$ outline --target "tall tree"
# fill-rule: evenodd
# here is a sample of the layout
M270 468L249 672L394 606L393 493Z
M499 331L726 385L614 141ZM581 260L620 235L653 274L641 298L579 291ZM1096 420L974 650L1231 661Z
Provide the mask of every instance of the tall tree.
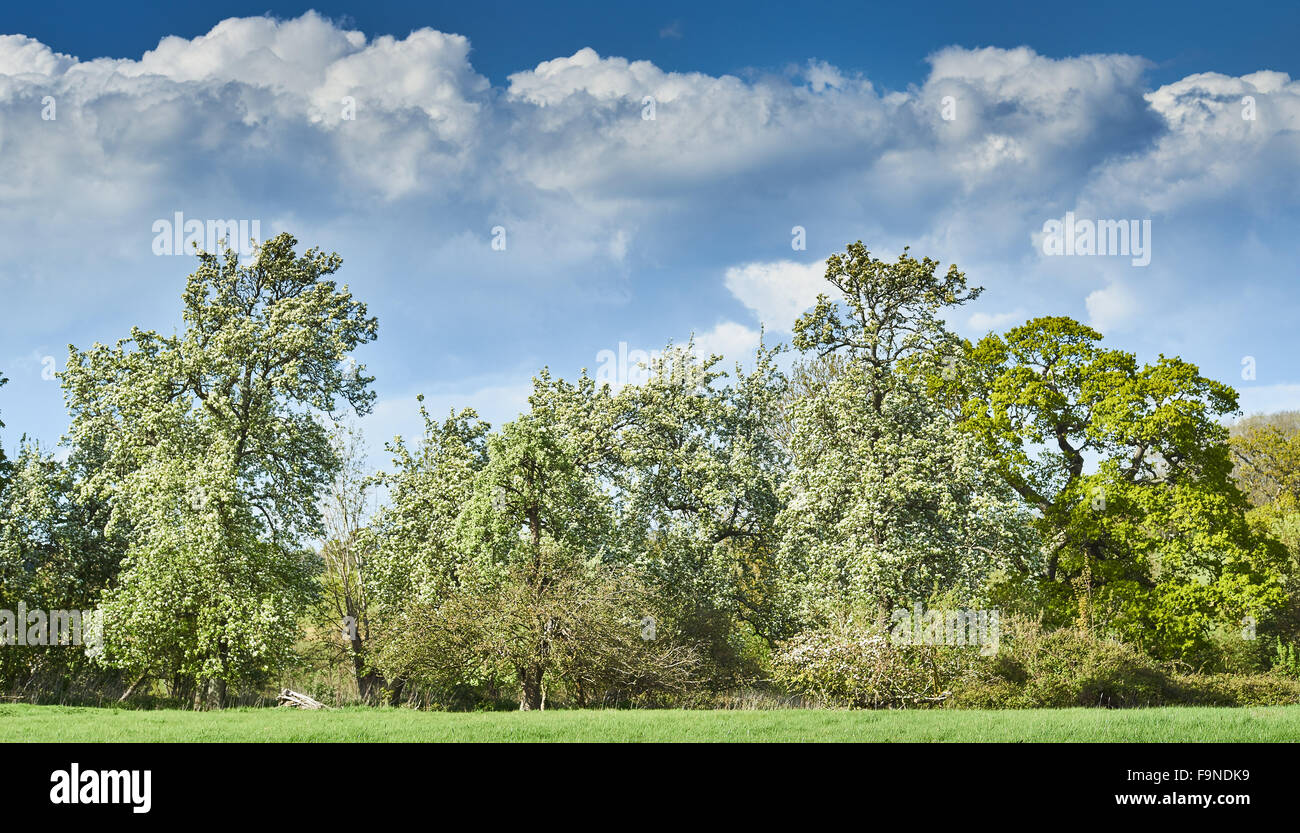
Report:
M598 388L585 372L575 384L553 378L545 368L535 379L528 411L488 438L488 462L476 479L474 493L459 520L460 549L476 566L468 575L487 584L518 582L524 589L531 629L524 631L525 648L514 653L514 668L521 690L521 707L529 710L543 707L546 675L558 637L549 602L562 583L559 572L581 565L615 561L615 509L606 492L615 435L615 419L608 388Z
M203 253L183 292L185 331L171 336L138 329L112 347L96 344L84 352L73 347L62 380L72 418L71 441L105 449L105 463L86 480L85 488L108 499L112 507L112 525L129 535L131 544L120 579L107 597L109 662L170 679L183 691L215 684L218 702L225 701L227 684L263 680L286 658L296 632L297 617L314 590L315 566L299 544L306 536L321 534L318 497L340 464L319 414L332 412L342 403L366 414L373 400L369 377L346 361L354 349L376 338L378 324L348 290L328 278L341 267L341 258L312 248L299 257L293 236L284 233L264 243L250 262L241 263L236 252Z
M1038 577L1087 624L1114 631L1162 656L1192 656L1216 624L1238 628L1244 615L1262 616L1281 602L1278 574L1283 557L1278 546L1252 531L1245 517L1246 499L1232 481L1227 432L1217 419L1236 410L1236 393L1228 386L1201 376L1195 365L1161 356L1155 364L1139 365L1132 354L1100 346L1101 333L1067 317L1036 318L999 336L990 334L971 350L964 372L953 378L951 388L962 393L962 427L981 442L1002 477L1033 510L1046 550Z
M720 673L735 669L745 653L747 635L772 640L786 635L791 625L788 589L776 569L778 495L787 467L787 455L775 429L787 383L777 364L779 350L760 346L749 374L737 364L733 381L718 366L720 355L697 359L693 342L677 349L671 345L653 365L644 384L625 386L616 396L618 463L613 480L622 510L620 524L622 547L637 567L647 570L684 631L707 644Z
M794 344L808 359L796 373L796 395L787 407L788 440L794 460L781 517L785 568L805 576L807 617L824 619L834 607L861 606L879 611L949 592L972 599L995 566L1026 547L1015 533L1016 504L992 477L977 445L961 436L929 391L928 379L947 370L959 344L939 316L945 308L961 305L981 294L954 265L940 275L937 260L913 258L906 250L895 263L878 260L859 242L827 260L826 281L836 292L819 296L816 306L794 324Z
M458 542L458 521L474 494L475 479L487 463L486 437L490 428L471 408L451 413L441 423L431 417L419 395L420 413L424 423L424 434L413 447L400 436L387 445L393 464L392 470L376 475L375 483L387 489L389 498L359 542L361 551L367 553L364 562L358 562L358 631L353 640L368 674L378 674L374 662L374 642L393 642L393 633L406 627L406 614L415 606L439 607L461 583L468 559ZM406 682L401 665L391 679L376 679L375 684L388 691L389 700L395 703L401 699Z
M372 484L365 467L366 447L360 429L353 423L339 423L334 428L332 439L340 464L331 483L323 512L326 535L320 550L325 569L323 580L326 599L327 620L321 630L326 636L325 645L332 649L338 646L338 634L343 637L343 654L352 666L359 696L365 702L372 702L386 685L368 661L371 628L370 601L365 579L370 569L374 538L367 526L370 513L370 488Z

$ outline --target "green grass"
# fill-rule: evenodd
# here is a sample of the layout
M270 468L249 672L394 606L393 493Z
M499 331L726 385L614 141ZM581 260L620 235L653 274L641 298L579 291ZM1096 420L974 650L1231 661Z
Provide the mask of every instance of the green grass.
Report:
M51 706L0 705L0 743L27 741L205 742L498 741L887 741L910 742L957 741L1300 741L1300 706L1237 708L1174 707L1127 710L1075 709L1011 711L846 711L824 710L718 711L553 711L538 713L444 713L394 709L351 708L324 712L306 712L284 709L240 709L221 712L147 711Z

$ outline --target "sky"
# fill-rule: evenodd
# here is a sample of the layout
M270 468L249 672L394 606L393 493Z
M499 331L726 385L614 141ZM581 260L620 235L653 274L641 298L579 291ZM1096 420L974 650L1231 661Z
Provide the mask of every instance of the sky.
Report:
M359 4L101 4L56 2L5 8L0 20L0 372L11 380L0 392L0 441L11 453L21 433L54 445L69 421L56 380L70 344L114 343L136 326L170 333L180 325L180 293L194 258L160 251L160 222L245 220L265 238L282 231L344 257L339 276L380 320L380 338L357 355L376 380L376 412L362 422L372 446L418 431L417 393L437 412L471 405L497 425L520 411L539 367L569 378L616 355L686 340L741 361L759 341L788 342L790 325L824 287L824 258L859 238L878 256L893 259L904 248L960 267L985 295L949 316L950 327L973 339L1041 315L1075 316L1145 361L1176 354L1238 388L1245 413L1300 408L1296 289L1300 242L1300 5L1092 3L1067 15L1060 4L676 3L371 3ZM1063 254L1064 226L1097 230L1105 252Z

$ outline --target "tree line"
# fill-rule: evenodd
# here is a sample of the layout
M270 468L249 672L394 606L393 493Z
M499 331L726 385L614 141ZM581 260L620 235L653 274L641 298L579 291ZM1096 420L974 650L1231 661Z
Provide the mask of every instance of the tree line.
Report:
M102 647L90 654L59 647L0 648L0 686L28 697L75 697L105 691L215 706L265 691L294 674L341 670L350 695L371 703L420 701L449 708L688 704L747 688L876 705L947 697L942 673L977 679L976 659L959 651L896 651L881 641L894 609L998 609L1006 622L1032 623L1039 641L1066 630L1197 672L1292 669L1300 621L1300 423L1288 414L1224 425L1237 411L1237 392L1175 356L1141 364L1134 354L1103 345L1102 333L1064 316L1042 317L973 342L948 330L944 317L981 294L959 269L908 253L884 262L858 241L827 260L825 293L794 323L791 346L762 344L744 366L673 343L654 358L645 383L613 389L584 373L569 381L540 370L523 414L495 429L470 408L434 416L421 404L423 434L386 443L393 463L380 473L365 470L363 441L344 417L372 409L374 380L352 354L378 337L378 321L334 277L343 261L282 233L242 262L237 252L202 253L183 290L184 328L171 336L137 328L112 346L72 347L60 380L71 419L61 458L23 438L13 459L0 459L0 607L103 609ZM865 657L873 691L902 691L895 700L852 693Z

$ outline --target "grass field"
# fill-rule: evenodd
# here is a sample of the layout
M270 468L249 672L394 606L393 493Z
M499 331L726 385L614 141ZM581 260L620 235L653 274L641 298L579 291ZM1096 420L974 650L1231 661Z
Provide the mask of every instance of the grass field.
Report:
M284 709L242 709L220 712L148 711L3 704L0 708L0 743L38 741L180 742L533 741L876 741L902 742L971 741L1029 742L1090 741L1300 741L1300 706L1245 708L1174 707L1131 710L1074 709L988 712L968 711L842 711L820 710L722 711L575 711L476 713L443 713L393 709L352 708L325 712L303 712Z

